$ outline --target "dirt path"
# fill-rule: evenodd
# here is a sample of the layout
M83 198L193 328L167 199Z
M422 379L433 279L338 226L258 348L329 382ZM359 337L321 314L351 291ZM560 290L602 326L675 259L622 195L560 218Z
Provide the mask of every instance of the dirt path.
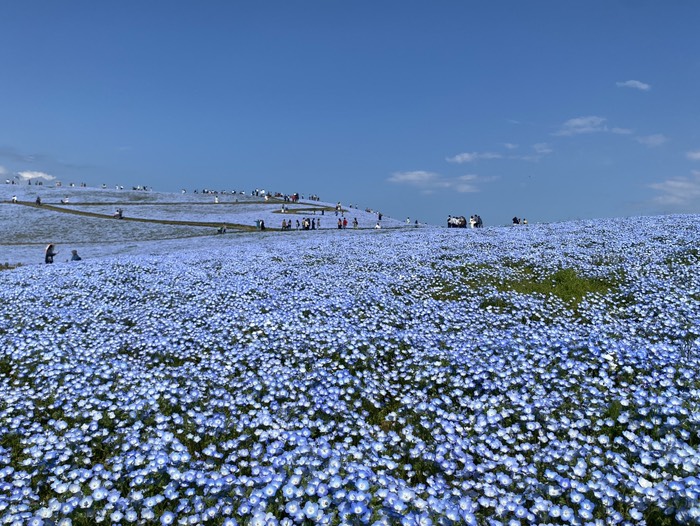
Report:
M108 219L118 221L127 221L179 226L190 226L212 228L219 228L223 222L210 222L187 221L157 219L143 218L124 216L119 220L112 215L71 209L60 206L48 204L38 204L26 201L16 201L15 204L40 209L48 210L56 212L95 218ZM228 230L255 231L257 227L227 222L224 222ZM112 205L115 203L98 203L101 205ZM77 203L70 203L70 206L75 206ZM124 206L130 205L125 202ZM137 203L143 206L144 203Z

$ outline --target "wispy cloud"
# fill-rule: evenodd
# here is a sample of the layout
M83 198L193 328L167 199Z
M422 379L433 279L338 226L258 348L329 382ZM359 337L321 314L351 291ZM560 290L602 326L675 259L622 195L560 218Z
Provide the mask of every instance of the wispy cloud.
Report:
M443 176L434 172L422 171L410 171L408 172L394 172L387 180L388 182L407 185L420 189L424 193L429 194L439 190L452 190L461 193L473 193L479 191L479 184L493 181L497 179L496 177L483 177L473 174L469 174L456 177L449 177Z
M478 180L478 176L474 175L465 175L456 178L452 181L451 187L455 189L458 193L474 193L479 191L477 184Z
M544 155L548 154L553 152L553 150L549 144L547 143L538 143L533 145L533 149L537 154Z
M388 181L394 183L401 183L415 185L420 185L429 184L437 180L440 176L434 172L420 171L410 171L408 172L395 172L389 177Z
M21 171L23 172L18 172L17 176L21 179L27 181L25 180L30 180L39 179L47 181L55 180L57 177L38 171Z
M14 148L10 146L0 146L0 157L14 161L17 161L25 163L31 163L38 160L43 160L45 156L38 154L29 154L21 152Z
M584 116L571 119L565 122L554 135L561 136L570 136L589 133L604 132L608 131L606 124L607 119L599 116Z
M686 157L691 160L696 161L700 160L700 150L696 150L694 151L690 151L686 153Z
M696 210L700 208L700 171L693 170L690 177L682 177L672 178L662 182L649 185L649 187L661 193L654 199L657 204L680 208L693 206Z
M632 129L620 127L608 127L606 118L598 116L584 116L566 120L553 135L558 136L572 136L581 134L596 133L612 133L618 135L630 135L634 133Z
M5 167L1 166L0 167L0 176L3 176L7 174L7 169Z
M94 169L94 166L71 162L51 154L39 153L29 153L21 151L11 146L4 145L0 145L0 159L8 159L13 162L20 163L24 165L35 165L40 163L43 166L50 166L54 167L58 166L75 170Z
M519 160L533 162L537 162L547 155L551 154L554 150L549 143L541 142L543 143L537 143L532 145L532 153L525 154L521 155L512 155L508 156L508 159Z
M616 87L630 88L639 90L644 91L648 91L652 88L649 84L636 80L628 80L626 81L616 82Z
M662 134L651 134L653 135L635 137L635 140L641 144L651 148L657 147L662 145L669 141L667 137Z
M512 160L537 161L554 151L549 143L542 142L531 145L532 152L519 154L513 153L483 152L464 152L451 157L445 158L448 162L460 164L475 162L481 160L503 159ZM503 146L508 150L513 151L521 147L517 144L511 143L504 143Z
M466 163L474 162L480 160L485 160L498 159L503 157L501 154L492 152L465 152L446 159L449 162L461 164Z

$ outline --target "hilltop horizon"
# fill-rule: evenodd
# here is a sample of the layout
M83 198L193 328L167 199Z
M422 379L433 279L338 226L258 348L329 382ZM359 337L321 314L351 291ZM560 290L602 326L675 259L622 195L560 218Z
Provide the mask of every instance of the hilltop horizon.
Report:
M331 233L337 229L337 219L347 219L350 231L356 218L359 230L375 229L379 211L357 208L341 201L341 212L335 216L336 201L321 201L316 195L293 204L278 197L266 201L260 192L258 196L224 190L195 189L177 192L166 192L150 188L101 185L97 187L47 182L30 184L0 184L0 265L41 264L43 247L49 243L58 244L61 255L56 261L65 261L70 250L79 248L87 258L118 257L125 254L149 254L188 250L197 245L204 251L222 241L215 235L220 227L226 227L227 239L239 239L256 232L247 242L258 242L256 235L273 235L280 230L282 221L290 220L291 230L301 230L300 235L316 235L312 232L303 232L303 224L295 224L305 218L318 222L317 233ZM381 226L385 230L415 228L415 221L382 215ZM486 222L484 230L513 227L511 222L495 225ZM123 207L125 221L114 221L115 210ZM605 219L579 219L560 223L591 223ZM445 228L447 224L433 225L419 224L420 228ZM266 232L257 231L258 220L264 220ZM33 206L37 195L42 199L42 206ZM527 221L531 225L554 225L558 223L541 223ZM25 205L12 203L13 197Z
M389 208L380 205L375 208L365 207L360 204L344 200L342 196L332 199L326 199L312 192L306 193L295 191L288 193L258 185L219 186L209 185L172 187L165 189L142 184L133 184L129 185L110 183L89 184L85 182L65 182L41 173L28 173L20 175L15 175L12 179L5 177L4 186L12 188L43 188L67 191L73 189L111 190L122 191L145 191L178 196L189 195L237 195L243 197L251 197L257 191L260 197L267 195L271 197L298 194L303 200L312 198L331 207L339 202L345 206L375 214L381 212L383 217L394 219L402 223L408 218L412 224L417 220L423 226L446 226L446 218L462 216L468 218L478 212L448 211L433 222L427 221L409 214L404 216L385 213L384 210ZM531 219L526 215L516 215L520 219L527 219L530 224L540 223L545 224L573 221L676 215L679 213L672 212L666 213L661 212L652 214L614 215L595 217L578 217L549 221ZM513 216L504 215L496 220L480 215L487 226L511 226ZM9 195L4 199L10 199Z
M44 246L49 243L60 245L61 256L56 261L64 261L71 249L80 249L87 258L188 250L198 244L202 250L251 233L264 236L280 233L287 235L319 235L338 230L338 221L344 224L342 230L374 230L379 223L380 229L414 228L416 224L381 215L375 211L358 209L344 204L336 211L338 203L319 201L316 196L294 202L279 197L265 198L261 190L255 195L222 191L174 193L142 188L100 187L42 184L0 184L0 263L10 265L40 263ZM282 222L287 223L293 232L281 232ZM119 209L122 220L118 220L116 214ZM245 242L258 242L256 237ZM222 229L226 236L218 236Z

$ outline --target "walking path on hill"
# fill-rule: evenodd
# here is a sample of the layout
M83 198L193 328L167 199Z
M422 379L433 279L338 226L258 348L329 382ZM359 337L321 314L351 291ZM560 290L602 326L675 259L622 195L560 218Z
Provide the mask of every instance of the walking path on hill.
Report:
M112 215L67 208L63 205L41 204L25 201L16 201L14 204L40 209L49 210L57 212L89 217L123 221L127 221L182 226L198 226L210 228L217 228L221 226L222 222L211 222L189 221L158 219L123 216L118 219ZM132 206L136 205L161 206L175 206L179 203L140 203L126 202L124 203L108 203L112 206ZM252 231L257 230L255 226L232 223L226 222L227 229L246 231ZM67 203L68 206L105 206L105 203ZM215 205L221 206L221 202Z
M340 217L348 218L348 231L374 230L377 220L375 213L347 207L336 213L336 205L324 202L313 203L303 202L293 203L277 198L264 199L219 200L180 199L161 195L135 196L105 192L67 192L50 189L17 189L17 195L0 197L0 265L9 266L43 263L42 249L49 242L63 247L61 258L66 254L65 247L79 249L81 257L88 260L127 254L155 254L190 249L195 238L202 238L196 242L208 247L206 239L214 240L211 249L220 246L223 239L216 239L223 229L241 243L251 242L261 234L256 222L264 220L266 231L276 237L282 232L280 225L284 217L289 223L315 218L317 222L315 232L338 232L336 225ZM379 232L406 228L405 224L386 217ZM359 228L351 228L352 221L355 216L359 218ZM116 217L115 210L123 210L122 220ZM302 232L304 228L292 227L292 231ZM41 197L41 205L35 202L36 197ZM250 239L244 234L254 234Z
M257 226L225 221L202 221L161 219L125 216L117 218L112 214L108 214L78 210L72 207L78 206L82 207L99 206L103 207L108 204L104 202L75 202L56 204L44 203L38 204L34 202L18 200L12 203L32 208L48 210L56 212L95 218L158 224L178 226L190 226L208 228L219 228L224 222L228 230L239 231L257 231ZM305 208L287 208L284 213L278 211L272 212L284 215L300 215L322 211L330 213L336 212L332 207L320 204L304 203ZM199 203L203 206L211 206L219 208L224 206L249 205L254 204L265 205L278 204L283 206L288 203L278 199L268 201L260 201L205 203ZM124 202L109 202L109 206L119 207L142 206L179 206L183 203L175 202L140 202L126 201ZM277 227L265 226L267 230L275 231L282 230ZM350 209L342 209L343 213L351 213Z

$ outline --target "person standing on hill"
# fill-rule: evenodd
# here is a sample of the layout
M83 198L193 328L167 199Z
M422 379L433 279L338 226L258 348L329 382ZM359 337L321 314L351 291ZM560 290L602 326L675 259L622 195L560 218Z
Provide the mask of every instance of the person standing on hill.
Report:
M55 250L55 245L53 244L48 244L45 250L45 263L48 264L52 264L54 261L54 256L58 255L57 254Z

